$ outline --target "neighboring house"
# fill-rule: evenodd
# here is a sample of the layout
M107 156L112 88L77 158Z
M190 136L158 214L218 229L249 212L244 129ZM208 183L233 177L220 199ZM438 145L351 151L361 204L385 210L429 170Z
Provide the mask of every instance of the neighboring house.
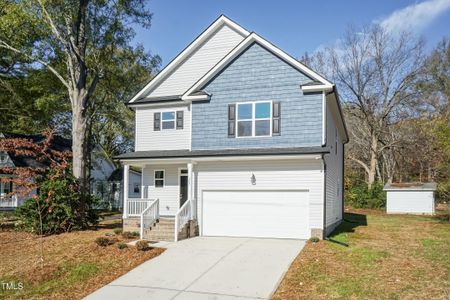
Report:
M95 182L92 186L94 194L101 198L103 202L101 206L108 209L117 209L121 211L123 207L123 195L122 191L124 190L123 185L124 184L123 177L123 168L116 168L110 175L106 180L100 181ZM130 169L129 174L128 193L128 197L133 198L139 198L141 195L142 186L141 185L141 173L138 171Z
M141 230L141 237L152 240L176 240L187 237L197 230L200 236L260 237L305 239L315 236L323 238L341 222L343 217L343 146L348 138L335 86L327 80L255 33L249 32L225 16L221 16L201 34L127 103L136 113L135 151L118 157L124 166L126 183L130 166L141 168L145 188L140 199L126 198L123 217L125 230Z
M387 194L386 212L392 214L435 214L435 192L437 188L437 184L433 182L425 183L420 183L415 182L411 183L389 183L384 186L384 190Z
M109 179L116 169L113 162L109 159L102 155L100 150L96 148L92 153L91 185L93 193L99 195L103 201L102 205L112 208L122 208L122 202L120 196L117 201L110 201L110 197L106 197L106 194L98 194L95 188L101 185L111 185ZM0 167L13 167L49 168L49 163L39 161L32 157L19 155L15 155L11 153L0 152ZM2 182L0 185L0 208L14 208L22 205L24 201L37 192L35 190L28 195L10 194L16 190L13 183L6 183ZM55 135L51 141L50 148L59 151L71 151L71 140ZM45 137L41 135L5 134L0 135L0 138L25 138L31 140L35 143L40 143L44 141ZM130 193L130 196L136 196L136 193ZM0 174L0 176L10 176L7 174Z

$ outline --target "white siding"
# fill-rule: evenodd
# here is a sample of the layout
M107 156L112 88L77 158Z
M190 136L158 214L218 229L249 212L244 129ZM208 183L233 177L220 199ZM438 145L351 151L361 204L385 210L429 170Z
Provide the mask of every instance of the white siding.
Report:
M329 234L335 227L331 225L336 225L342 218L342 199L343 195L342 186L342 171L343 149L343 145L339 134L335 125L336 124L329 107L327 107L326 114L326 126L327 144L330 148L330 154L325 155L326 169L326 223L327 229L326 234Z
M227 25L223 25L190 56L177 67L172 73L147 95L151 97L160 96L182 95L185 92L207 72L215 65L239 43L245 38Z
M143 173L143 185L148 187L148 197L153 199L158 198L160 202L160 214L164 216L174 216L179 208L179 168L186 168L186 164L172 164L168 165L160 165L148 166L144 168ZM154 170L165 170L165 180L164 187L155 188L154 183Z
M160 108L136 108L136 128L135 151L164 150L190 149L190 139L191 117L191 113L188 105L179 106ZM183 129L175 129L155 131L153 129L154 112L175 111L180 111L180 110L184 111L184 124Z
M387 191L387 213L397 213L426 214L434 214L435 207L434 198L434 191Z
M323 181L322 160L262 160L260 161L218 162L206 162L198 163L195 167L197 187L196 193L198 201L198 211L200 227L201 228L202 197L203 191L212 190L245 190L249 191L268 190L304 190L309 192L309 201L308 205L309 209L308 216L309 229L314 228L323 229ZM255 186L251 182L251 177L254 173L256 180Z

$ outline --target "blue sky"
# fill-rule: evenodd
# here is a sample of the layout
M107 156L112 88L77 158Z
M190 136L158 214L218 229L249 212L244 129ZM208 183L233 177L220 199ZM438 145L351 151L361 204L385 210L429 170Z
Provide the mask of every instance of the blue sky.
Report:
M349 25L359 26L377 22L393 31L408 29L424 37L429 50L445 36L450 37L450 0L431 0L419 1L393 0L364 1L348 0L332 1L318 0L314 1L250 0L153 0L148 2L148 6L154 14L152 27L147 30L136 28L137 33L135 42L143 44L151 53L161 55L163 67L171 60L199 34L221 14L225 14L245 28L250 31L254 31L295 57L299 57L305 52L312 52L322 46L332 44L341 37Z

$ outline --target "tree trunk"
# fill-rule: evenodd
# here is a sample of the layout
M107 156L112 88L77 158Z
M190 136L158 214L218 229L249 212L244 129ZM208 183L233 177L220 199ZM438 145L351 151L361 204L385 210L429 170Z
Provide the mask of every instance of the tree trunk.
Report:
M80 184L80 193L83 209L82 207L82 212L84 209L86 196L89 194L89 186L87 179L88 157L89 153L87 145L87 118L86 109L82 103L86 103L87 93L83 90L76 90L71 93L71 98L73 110L72 123L72 143L73 165L73 174Z
M376 173L376 169L378 162L378 157L377 152L378 142L377 138L373 133L372 136L371 149L370 160L368 178L368 188L371 189L375 180Z

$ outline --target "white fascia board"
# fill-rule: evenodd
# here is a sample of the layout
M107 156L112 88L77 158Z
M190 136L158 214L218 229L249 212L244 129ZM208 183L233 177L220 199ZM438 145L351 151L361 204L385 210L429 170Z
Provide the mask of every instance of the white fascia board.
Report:
M196 162L219 161L253 161L258 160L256 161L263 160L317 160L322 158L322 156L317 154L299 154L297 155L263 155L241 156L224 156L202 157L192 158L192 160Z
M147 159L143 158L139 159L122 159L119 161L123 164L127 164L131 166L136 166L162 164L168 164L193 163L205 162L224 161L249 161L280 160L318 160L322 159L322 155L316 154L299 154L295 155L263 155L241 156L221 156L199 157L191 157L169 158L157 158L153 159L149 158Z
M188 101L194 99L189 95L195 92L221 71L230 61L235 58L252 43L255 42L268 49L280 58L307 75L322 83L322 85L314 87L320 87L320 90L333 90L333 84L315 72L310 69L288 54L264 39L255 33L251 33L248 37L241 42L215 66L209 71L198 81L182 96L182 100Z
M225 16L222 15L214 22L202 33L173 60L161 71L139 92L128 102L131 103L138 99L147 91L152 88L164 79L166 75L172 71L186 58L191 55L193 51L197 49L198 46L206 40L220 27L225 24L233 29L239 33L243 36L248 36L250 33L242 27Z
M188 97L182 96L181 100L182 99L184 101L199 101L210 100L211 95L197 95L193 96L186 96Z
M332 84L330 85L319 85L305 86L301 86L302 91L309 92L321 92L319 91L329 92L333 90L333 86Z
M331 96L329 97L333 97L333 99L326 100L327 105L328 103L328 108L329 108L332 115L335 119L338 130L341 135L342 141L345 143L347 143L349 139L344 117L343 113L340 107L339 100L336 92L334 92L326 95L326 97Z
M147 103L141 104L139 103L126 105L129 107L134 109L139 108L152 108L171 107L176 107L185 106L189 103L183 102L179 102L181 101L175 102L165 102L161 101L163 102L151 103Z

